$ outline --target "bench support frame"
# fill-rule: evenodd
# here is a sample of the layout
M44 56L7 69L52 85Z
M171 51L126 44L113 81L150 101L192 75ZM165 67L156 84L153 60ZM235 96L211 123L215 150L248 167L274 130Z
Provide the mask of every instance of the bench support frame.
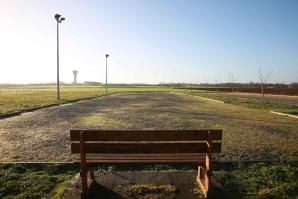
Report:
M209 196L209 192L211 185L211 171L212 153L212 141L211 136L209 131L208 136L207 144L208 148L206 155L205 166L198 166L198 170L197 181L199 187L203 192L206 198L210 197Z
M88 195L90 190L91 190L93 185L94 185L95 181L94 171L92 167L89 167L86 161L85 142L85 134L83 130L80 134L80 153L81 161L80 168L81 186L81 199L83 199L87 198Z
M81 199L85 199L88 197L89 193L92 189L93 184L94 186L95 180L94 171L90 162L87 161L87 154L89 149L90 152L90 148L88 149L88 141L90 141L89 135L86 135L86 131L83 130L79 132L79 137L74 141L80 141L79 145L77 145L79 149L80 159L80 167L81 189ZM195 160L198 161L203 161L198 164L204 163L203 166L198 166L198 173L196 179L198 186L204 194L206 198L210 198L211 178L211 170L212 156L212 152L216 151L217 153L221 151L216 150L218 143L216 142L212 143L212 131L208 129L208 134L203 138L207 146L204 151L205 155L202 160ZM216 140L221 140L221 134L220 135ZM75 151L78 152L78 150ZM98 139L100 138L95 138Z

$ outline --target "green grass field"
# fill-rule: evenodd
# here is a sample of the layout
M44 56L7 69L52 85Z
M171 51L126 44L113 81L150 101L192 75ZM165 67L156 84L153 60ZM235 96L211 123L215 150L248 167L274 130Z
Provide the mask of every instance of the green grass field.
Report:
M226 103L254 109L260 109L274 111L285 113L289 114L298 115L298 106L279 103L267 101L262 102L262 100L256 99L243 99L243 98L224 95L219 94L218 96L215 92L207 92L207 94L203 87L201 90L182 89L175 89L176 92L182 93L190 95L198 96L216 100L222 101Z
M15 112L21 112L32 109L37 108L61 104L69 102L76 100L93 97L105 95L106 93L105 87L101 86L62 86L60 91L61 95L60 100L57 100L56 91L56 86L27 86L25 87L16 87L8 88L2 87L0 90L0 115ZM108 94L112 93L121 92L146 92L148 91L161 92L173 90L171 88L162 86L110 86L108 89Z
M93 97L105 95L106 93L104 86L62 86L60 91L61 93L61 98L58 102L56 98L56 86L21 86L19 87L0 87L0 115L15 112L22 112L27 110L66 103L77 100ZM123 86L110 86L108 89L108 93L125 92L169 92L173 91L192 95L196 95L212 99L223 101L226 103L257 109L264 109L282 112L292 114L298 114L298 108L297 106L271 102L266 101L264 104L261 100L247 99L243 99L235 97L218 95L207 93L202 86L201 90L194 91L190 89L181 89L165 86L141 86L125 85Z

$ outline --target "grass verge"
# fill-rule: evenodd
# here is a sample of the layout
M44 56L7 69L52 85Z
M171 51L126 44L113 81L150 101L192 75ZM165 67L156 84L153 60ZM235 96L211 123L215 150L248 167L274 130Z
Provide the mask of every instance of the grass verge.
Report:
M227 198L231 199L238 198L298 198L298 162L280 163L245 163L241 162L239 163L214 163L213 176L221 183L222 187L213 189L212 198ZM68 164L0 164L0 198L6 199L17 198L61 198L66 189L70 187L72 181L79 170L78 165ZM137 184L130 184L128 185L121 185L117 188L128 193L132 196L137 196L149 194L158 194L162 195L175 194L178 189L173 185ZM163 166L142 165L141 167L131 166L124 167L120 166L110 166L100 167L100 170L110 171L114 171L127 169L132 170L162 171L192 171L196 170L196 165L181 166L183 165ZM188 190L194 192L200 192L197 190Z
M298 106L293 105L289 105L275 102L271 102L267 100L263 103L262 100L254 99L250 99L237 97L229 96L218 95L215 93L206 93L203 91L193 92L189 90L185 89L179 89L178 92L185 93L185 94L198 96L212 99L222 101L225 103L236 105L244 107L257 109L261 109L280 112L294 115L298 115Z
M49 198L56 199L61 198L65 190L70 186L73 179L76 173L78 173L78 169L76 166L68 164L61 165L51 164L0 164L0 198L7 199L21 199L28 198L32 199Z
M244 168L235 168L217 171L214 172L214 176L219 180L223 187L223 192L214 192L214 196L220 194L226 198L233 198L237 199L242 198L277 198L275 199L284 198L298 198L298 169L297 165L283 164L275 164L257 163L248 166Z

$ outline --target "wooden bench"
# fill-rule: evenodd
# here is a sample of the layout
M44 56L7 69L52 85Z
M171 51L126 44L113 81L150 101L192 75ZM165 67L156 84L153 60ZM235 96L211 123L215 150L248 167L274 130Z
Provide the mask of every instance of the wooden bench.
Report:
M210 188L211 165L212 153L221 153L222 130L70 130L71 144L71 153L80 155L76 161L80 163L81 189L81 198L86 198L95 180L93 168L94 164L107 163L117 164L124 163L198 163L198 168L197 183L207 198Z

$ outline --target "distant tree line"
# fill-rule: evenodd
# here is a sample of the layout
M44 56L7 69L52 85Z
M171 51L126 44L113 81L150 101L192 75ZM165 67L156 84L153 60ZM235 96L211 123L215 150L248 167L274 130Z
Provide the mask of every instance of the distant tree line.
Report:
M192 84L190 83L159 83L159 85L164 86L184 87L193 86L201 86L206 87L204 86L211 87L216 87L216 86L220 87L224 87L231 88L233 85L236 89L239 88L260 88L260 84L259 82L255 83L256 82L242 83L237 83L233 82L235 83L213 83L215 84L209 83ZM296 83L292 83L288 84L282 83L264 83L265 86L270 88L298 88L298 82Z

